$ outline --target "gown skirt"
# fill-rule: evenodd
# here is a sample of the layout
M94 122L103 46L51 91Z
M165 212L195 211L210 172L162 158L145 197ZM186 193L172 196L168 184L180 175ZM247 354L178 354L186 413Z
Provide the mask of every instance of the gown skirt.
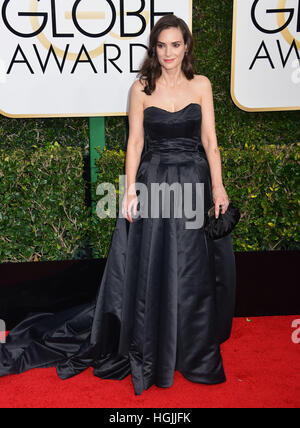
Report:
M220 345L230 337L234 313L236 281L235 259L230 235L213 241L206 235L203 224L198 228L186 227L192 221L183 208L179 217L175 216L175 210L183 207L186 195L190 198L193 209L197 208L197 197L201 202L205 213L213 203L209 165L200 138L202 111L200 104L191 103L183 109L173 113L153 106L144 110L145 145L135 180L149 190L143 206L148 206L148 216L136 216L131 224L120 214L117 219L106 263L97 294L91 302L54 313L31 313L10 331L5 344L0 344L0 376L22 373L34 368L56 367L57 376L63 380L70 378L91 367L95 376L104 379L122 380L130 374L135 395L140 395L152 385L160 387L169 387L173 385L174 371L178 370L189 381L207 384L218 384L226 381ZM152 193L153 183L169 185L180 183L180 192L168 192ZM202 199L196 191L196 183L204 183ZM149 206L158 206L158 215L152 216ZM162 206L171 206L168 216L163 215ZM185 183L191 183L192 192L186 191Z

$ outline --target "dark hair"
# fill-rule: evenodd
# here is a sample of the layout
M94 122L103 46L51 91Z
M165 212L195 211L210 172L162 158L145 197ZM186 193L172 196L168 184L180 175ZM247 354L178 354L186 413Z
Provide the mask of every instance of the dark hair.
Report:
M156 79L161 76L162 72L161 67L156 54L156 47L159 35L165 29L172 27L179 28L181 31L183 36L184 42L187 46L187 52L182 62L182 70L188 80L193 79L195 73L193 67L194 59L194 44L195 44L193 36L184 20L172 14L169 14L162 17L154 26L151 32L149 40L149 46L147 50L147 56L138 74L139 80L142 84L142 80L146 83L143 91L148 95L152 94L156 87Z

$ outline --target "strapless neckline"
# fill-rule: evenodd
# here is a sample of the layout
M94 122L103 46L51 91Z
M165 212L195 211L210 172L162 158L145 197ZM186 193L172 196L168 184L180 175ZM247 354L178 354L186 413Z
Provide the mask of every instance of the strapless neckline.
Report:
M144 110L144 114L147 110L154 109L160 110L162 111L170 114L174 114L179 113L185 110L189 107L194 105L197 106L202 110L202 106L198 103L189 103L188 105L177 111L173 112L171 112L162 108L154 106L150 106L145 108Z

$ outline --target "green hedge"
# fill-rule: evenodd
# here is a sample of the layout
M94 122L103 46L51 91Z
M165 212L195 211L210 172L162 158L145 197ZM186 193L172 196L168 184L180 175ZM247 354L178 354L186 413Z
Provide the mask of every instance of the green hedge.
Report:
M274 145L260 146L250 145L246 143L244 149L221 149L223 168L223 182L230 198L234 200L241 210L241 220L232 234L235 251L272 250L290 250L299 248L299 175L300 143L278 146Z
M88 238L90 211L85 205L85 183L82 177L83 162L81 150L73 147L61 148L58 143L47 145L44 149L36 148L30 154L22 149L8 150L0 150L0 193L1 197L0 214L0 262L43 261L62 259L74 259L85 246Z
M99 150L100 158L96 162L98 177L97 183L92 186L92 199L95 204L100 200L101 196L96 195L96 189L99 184L106 182L114 184L117 194L117 203L116 201L117 209L117 216L119 213L118 208L120 201L118 190L119 188L119 175L125 175L125 152L121 149L118 151L104 148L103 152ZM110 218L108 217L103 219L98 217L94 210L91 217L90 238L90 244L93 249L93 256L96 258L106 258L107 256L116 222L116 218Z

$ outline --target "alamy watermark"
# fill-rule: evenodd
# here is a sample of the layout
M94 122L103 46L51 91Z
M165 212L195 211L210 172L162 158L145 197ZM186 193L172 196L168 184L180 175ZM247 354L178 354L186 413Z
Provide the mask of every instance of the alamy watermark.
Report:
M295 58L291 64L291 67L294 69L291 74L291 79L292 83L297 84L299 84L300 82L300 58ZM300 13L300 8L299 11Z
M137 182L129 187L128 194L136 194L138 202L137 212L136 215L131 214L133 218L177 218L194 219L185 222L185 229L193 229L202 228L204 221L204 183L195 183L188 182L183 184L176 182L170 184L165 182L157 183L152 181L150 188L141 182ZM96 194L102 196L96 206L96 213L99 218L116 218L117 198L117 194L120 194L119 205L119 217L123 217L122 212L122 202L125 191L125 179L126 175L119 175L119 188L117 192L115 185L109 182L100 183L97 187ZM171 195L173 195L173 206L171 202ZM147 206L150 199L151 207Z
M6 341L6 325L4 320L0 319L0 343L5 343Z
M291 328L296 329L292 332L291 339L294 344L299 344L300 342L300 319L294 319L292 323Z

